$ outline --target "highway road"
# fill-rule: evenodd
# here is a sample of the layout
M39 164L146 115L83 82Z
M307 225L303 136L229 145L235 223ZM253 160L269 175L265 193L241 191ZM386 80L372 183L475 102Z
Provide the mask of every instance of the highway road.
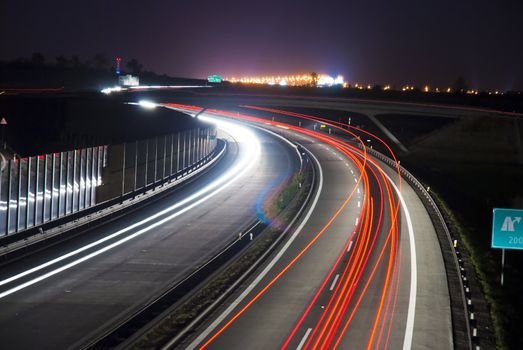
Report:
M453 349L450 304L445 269L439 244L431 221L422 203L412 188L398 176L397 172L353 145L327 134L299 128L293 125L226 111L207 110L206 113L226 116L257 124L278 131L309 150L316 162L319 175L318 189L301 222L287 240L241 288L195 332L195 336L177 347L191 349L314 349L318 348L381 349Z
M2 266L0 270L0 336L2 349L76 349L104 330L138 308L212 257L224 246L233 240L258 217L256 204L261 195L300 166L297 152L285 142L265 132L248 130L235 126L220 124L221 136L228 140L228 151L224 158L211 170L165 197L133 213L92 230L86 234Z

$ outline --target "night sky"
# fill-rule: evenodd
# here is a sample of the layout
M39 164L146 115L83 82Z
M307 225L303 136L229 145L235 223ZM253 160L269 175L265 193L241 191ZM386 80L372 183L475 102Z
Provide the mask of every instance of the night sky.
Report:
M313 1L281 0L250 1L246 0L165 0L141 1L131 0L49 1L0 0L0 59L9 59L25 56L37 51L53 58L59 54L78 55L83 59L91 58L98 52L112 58L118 54L127 59L135 57L151 70L175 76L203 78L210 74L220 74L226 76L308 73L312 71L334 75L340 73L350 82L430 85L448 86L459 76L464 76L471 87L484 89L523 90L523 2L519 0L372 1L330 0Z

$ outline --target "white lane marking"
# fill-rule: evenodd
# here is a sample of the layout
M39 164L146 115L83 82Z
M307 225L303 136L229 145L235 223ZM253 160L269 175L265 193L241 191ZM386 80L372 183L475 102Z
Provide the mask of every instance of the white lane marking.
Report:
M308 328L300 342L297 347L296 350L301 350L303 347L312 330L312 328Z
M350 241L349 245L347 249L347 252L350 252L351 249L353 244L353 241Z
M409 234L409 238L411 267L411 279L410 290L407 319L404 339L403 350L410 350L412 346L413 332L414 324L417 293L417 262L414 232L411 217L405 201L399 189L389 176L380 168L380 171L386 176L388 180L394 188L398 196L405 215Z
M332 291L334 288L339 278L339 274L336 274L336 275L331 285L329 290Z
M163 210L152 216L115 233L87 245L71 252L1 281L0 286L42 269L81 252L98 245L110 239L118 236L159 216L175 209L207 193L207 195L203 197L177 212L140 230L129 236L121 239L111 244L63 266L47 273L0 293L0 299L4 297L43 280L81 263L122 244L182 214L207 200L221 191L235 181L251 168L256 163L261 151L260 144L257 140L256 136L247 129L227 122L211 118L207 118L207 120L216 124L227 132L235 135L240 142L249 140L246 144L247 151L238 164L221 177L201 190L168 208Z
M358 208L361 207L361 203L359 200L357 204Z
M351 169L350 168L351 174L354 174L354 171Z
M355 177L354 180L357 184L358 181L357 177L356 179Z
M359 218L356 218L355 222L355 226L357 226L359 221Z
M48 261L42 264L0 281L0 286L7 284L25 276L50 266L80 253L121 235L122 234L140 226L165 214L178 208L196 198L215 187L211 185L173 205L141 221L135 223L127 227L105 237L54 259Z
M323 187L323 171L320 163L314 154L309 152L313 158L318 167L319 173L319 186L312 204L303 220L294 232L293 234L274 258L244 291L230 304L228 308L213 321L186 349L187 350L195 349L202 341L206 339L211 332L243 301L268 273L279 260L297 237L310 218L316 206Z
M358 187L357 192L359 195L360 193L360 189Z

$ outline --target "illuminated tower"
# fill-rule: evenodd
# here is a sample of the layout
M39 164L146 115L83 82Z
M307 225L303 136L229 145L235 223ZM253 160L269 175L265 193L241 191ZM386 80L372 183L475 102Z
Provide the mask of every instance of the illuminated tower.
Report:
M122 57L118 56L116 56L116 67L115 71L116 75L120 75L121 71L120 70L120 66L122 59Z

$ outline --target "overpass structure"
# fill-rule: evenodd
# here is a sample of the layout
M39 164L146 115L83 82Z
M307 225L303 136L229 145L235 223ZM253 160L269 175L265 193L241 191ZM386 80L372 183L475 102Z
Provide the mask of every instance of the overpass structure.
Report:
M286 178L302 169L304 162L310 162L316 175L309 200L274 246L223 300L205 311L208 317L187 326L183 337L173 333L165 339L164 348L260 348L331 348L344 347L472 349L481 337L476 323L470 321L473 307L460 255L437 207L424 187L398 162L387 142L391 142L403 151L408 151L378 119L376 124L389 139L382 140L365 131L346 124L288 111L285 107L322 108L356 111L370 115L414 109L414 113L434 113L419 106L371 106L352 102L240 96L203 96L178 98L163 105L189 114L214 125L225 148L215 162L189 181L179 182L157 200L127 215L87 230L88 234L6 264L0 273L1 336L11 348L28 347L38 344L44 348L93 346L93 339L99 339L150 305L155 298L166 293L230 246L242 241L249 246L263 230L245 242L252 226L262 221L259 203ZM136 165L124 151L121 190L131 193L138 188ZM190 170L178 171L168 182L189 174L217 155L203 151ZM163 172L180 149L172 151L176 142L163 142ZM391 153L385 154L369 147L364 140L370 137ZM326 123L335 133L313 130L311 123ZM33 339L23 337L27 326L37 330ZM140 327L143 335L161 319Z

